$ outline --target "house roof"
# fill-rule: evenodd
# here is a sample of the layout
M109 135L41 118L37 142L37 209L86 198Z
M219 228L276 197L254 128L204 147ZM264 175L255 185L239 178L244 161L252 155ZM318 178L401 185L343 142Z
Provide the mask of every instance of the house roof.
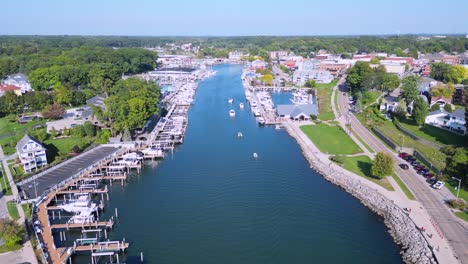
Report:
M290 104L286 105L278 105L277 108L277 113L282 116L285 115L294 116L292 117L299 115L303 113L307 115L313 115L311 114L317 115L318 113L316 104L301 104L299 105Z
M13 85L10 85L0 84L0 90L4 92L10 91L21 90L21 88Z
M22 152L23 147L31 140L38 144L44 148L44 147L41 142L33 137L32 137L27 134L25 134L23 138L17 143L16 148L16 149L18 152Z
M445 112L447 111L440 109L442 110L438 110L430 112L429 112L427 116L442 115L447 115L451 113Z
M106 109L105 108L105 102L104 104L105 98L99 95L96 96L91 98L86 101L88 103L86 104L92 105Z

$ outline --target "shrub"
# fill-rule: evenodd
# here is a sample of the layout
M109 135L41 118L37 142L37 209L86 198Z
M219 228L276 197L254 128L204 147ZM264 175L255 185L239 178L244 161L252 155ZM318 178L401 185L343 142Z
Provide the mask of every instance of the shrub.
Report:
M344 162L345 157L341 155L333 155L335 156L330 156L330 160L331 160L337 163L341 164L345 163Z
M312 114L311 116L310 114L311 120L317 120L318 116L317 118L317 115Z
M462 199L452 199L448 201L449 205L454 208L460 210L466 210L468 208L468 204Z

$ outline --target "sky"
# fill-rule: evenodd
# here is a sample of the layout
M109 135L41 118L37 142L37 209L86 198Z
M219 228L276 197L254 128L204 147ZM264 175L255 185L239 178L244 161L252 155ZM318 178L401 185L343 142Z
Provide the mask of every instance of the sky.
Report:
M468 0L293 0L132 0L1 0L0 35L103 35L170 36L240 36L263 35L360 35L425 33L432 34L468 34Z

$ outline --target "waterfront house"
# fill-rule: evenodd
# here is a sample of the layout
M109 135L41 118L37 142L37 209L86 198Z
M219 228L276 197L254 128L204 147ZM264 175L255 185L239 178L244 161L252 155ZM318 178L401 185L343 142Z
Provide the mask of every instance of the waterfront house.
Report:
M17 144L16 147L17 153L20 160L23 165L25 172L31 172L31 171L41 167L47 165L46 148L42 144L42 143L26 134Z
M17 96L21 96L22 95L21 90L21 88L13 85L5 84L0 84L0 96L2 96L8 91L13 91Z
M278 116L295 120L309 120L311 115L318 115L317 106L316 104L289 104L287 105L278 105L277 108L277 112Z
M7 85L12 85L20 88L21 93L25 93L32 90L31 86L25 75L21 73L18 73L18 74L6 76L8 77L2 82Z
M431 125L464 135L466 134L465 110L466 109L460 109L451 113L441 110L431 112L426 116L425 120L425 124Z

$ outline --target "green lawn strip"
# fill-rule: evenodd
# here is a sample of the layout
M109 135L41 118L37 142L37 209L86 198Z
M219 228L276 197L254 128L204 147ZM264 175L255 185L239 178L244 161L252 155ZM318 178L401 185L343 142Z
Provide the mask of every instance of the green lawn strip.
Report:
M309 125L301 126L301 129L318 148L321 152L334 155L343 154L352 154L361 153L362 151L356 143L338 126L323 124L316 125Z
M454 212L455 215L459 218L467 222L468 222L468 212L464 211L460 211L462 212Z
M393 174L392 176L393 178L398 184L407 197L408 199L412 200L416 200L413 194L408 188L406 185L397 175Z
M332 96L333 87L337 84L338 80L335 80L328 84L317 84L315 88L317 92L319 113L318 118L322 120L331 120L335 118L331 105L331 99L332 101L331 94Z
M456 188L458 188L458 181L450 179L449 180L444 183L446 183L445 185L456 198L457 192ZM459 194L459 198L464 199L467 203L468 201L468 191L463 189L464 188L460 188Z
M1 190L4 195L12 195L12 192L9 184L8 183L8 179L4 175L0 173L0 182ZM0 164L1 167L2 165L2 171L4 171L3 164ZM5 187L5 183L6 181L6 185Z
M7 203L7 207L10 217L14 220L20 219L18 218L20 217L15 203L11 201L8 201Z
M404 147L408 147L416 150L422 154L437 168L441 168L445 167L445 163L446 157L443 153L437 150L422 143L416 141L407 136L405 136L402 132L398 130L392 122L388 120L383 120L376 116L373 112L367 116L366 115L368 114L363 112L355 115L360 121L364 125L370 130L371 127L378 129L383 135L390 139L398 145L402 142Z
M414 120L409 119L405 119L400 121L400 125L404 128L418 137L422 138L435 143L440 144L447 145L466 146L468 143L468 136L464 136L453 133L430 125L426 125L419 127L415 124Z
M379 91L369 91L365 93L362 99L362 105L365 107L363 108L367 107L372 104L376 102L377 98L381 95L381 92Z
M379 179L371 176L371 172L372 160L368 156L362 155L363 156L349 157L344 157L343 168L352 172L360 176L377 184L390 191L394 191L394 189L390 183L387 178Z
M362 139L357 133L353 133L353 134L365 147L370 153L375 153L373 149L364 141Z
M23 124L21 124L15 121L14 122L10 122L10 120L14 120L16 118L10 117L2 117L4 118L0 118L0 135L13 134L18 133L16 132L20 131L45 123L45 121L43 120L36 120Z
M25 214L25 218L28 219L31 217L32 213L32 204L30 203L26 203L28 204L21 204L22 207Z
M13 251L19 250L22 246L23 245L16 245L12 248L6 247L6 245L2 245L1 247L0 245L0 253L3 253Z

